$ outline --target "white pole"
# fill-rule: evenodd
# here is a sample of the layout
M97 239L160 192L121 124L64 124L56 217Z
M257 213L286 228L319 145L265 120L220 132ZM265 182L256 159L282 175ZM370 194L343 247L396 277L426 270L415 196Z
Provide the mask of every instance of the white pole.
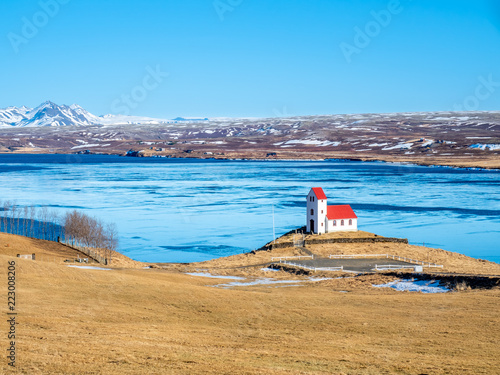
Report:
M272 209L273 221L273 242L274 244L276 239L275 232L275 225L274 210L274 205L272 205Z

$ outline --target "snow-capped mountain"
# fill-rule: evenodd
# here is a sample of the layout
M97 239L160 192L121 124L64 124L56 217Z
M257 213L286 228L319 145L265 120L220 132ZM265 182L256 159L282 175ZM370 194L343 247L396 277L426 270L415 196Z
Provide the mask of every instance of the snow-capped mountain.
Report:
M0 125L11 125L19 122L27 118L27 114L31 109L25 106L20 107L10 107L0 110Z
M58 105L50 101L46 101L34 109L23 106L21 107L9 107L4 109L0 109L0 126L25 127L67 126L104 125L135 124L156 124L174 122L170 120L155 119L146 117L115 115L95 116L78 105L74 104L70 106L64 105Z
M48 101L26 113L26 118L15 124L15 126L28 127L55 126L87 125L91 125L96 124L99 118L93 115L76 105L69 106L63 105L60 106L52 102Z

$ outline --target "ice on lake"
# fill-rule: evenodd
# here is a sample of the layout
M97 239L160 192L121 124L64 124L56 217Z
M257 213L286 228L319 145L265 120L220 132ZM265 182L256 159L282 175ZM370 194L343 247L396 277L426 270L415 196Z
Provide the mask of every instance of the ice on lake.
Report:
M322 186L329 199L329 204L351 204L359 218L359 229L385 236L409 238L410 243L445 249L484 259L498 261L498 245L500 234L500 171L485 171L371 162L329 161L234 161L152 158L130 158L114 156L82 155L0 155L0 195L3 200L17 201L18 205L45 205L62 213L74 209L116 224L118 228L121 252L136 260L148 262L198 262L251 251L262 246L273 239L273 206L276 235L280 235L305 224L305 198L311 186Z

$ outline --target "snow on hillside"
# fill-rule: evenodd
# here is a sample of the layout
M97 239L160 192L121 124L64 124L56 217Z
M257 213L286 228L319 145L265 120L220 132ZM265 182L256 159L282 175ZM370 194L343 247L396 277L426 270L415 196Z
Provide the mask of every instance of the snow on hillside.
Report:
M154 124L169 123L173 123L176 121L172 120L158 119L146 117L136 116L114 115L106 115L98 118L98 123L104 125L111 125L134 124Z
M25 119L28 112L32 110L32 109L25 106L20 107L10 107L0 110L0 126L10 126L21 121Z
M94 124L98 117L91 114L79 106L75 105L70 106L62 105L60 106L52 102L47 101L26 113L26 118L17 123L15 126L28 127L51 126L91 125Z
M483 150L487 150L487 149L491 151L498 150L500 150L500 144L474 144L468 147L470 148L474 148Z
M74 104L70 106L64 105L58 105L50 101L46 101L34 109L26 107L9 107L4 109L0 109L0 126L19 127L46 127L69 126L102 125L146 124L155 124L170 123L175 122L172 120L154 119L154 118L134 116L112 115L98 116L94 115L78 105Z

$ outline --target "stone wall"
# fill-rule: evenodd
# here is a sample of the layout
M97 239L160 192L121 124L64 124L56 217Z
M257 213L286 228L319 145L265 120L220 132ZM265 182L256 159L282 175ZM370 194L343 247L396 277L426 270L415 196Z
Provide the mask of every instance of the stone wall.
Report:
M335 238L327 239L321 238L305 240L305 246L312 245L332 243L399 243L408 244L408 239L400 238L376 237L369 237L367 238ZM268 250L285 248L294 247L294 242L283 242L274 244L270 243L258 250Z

